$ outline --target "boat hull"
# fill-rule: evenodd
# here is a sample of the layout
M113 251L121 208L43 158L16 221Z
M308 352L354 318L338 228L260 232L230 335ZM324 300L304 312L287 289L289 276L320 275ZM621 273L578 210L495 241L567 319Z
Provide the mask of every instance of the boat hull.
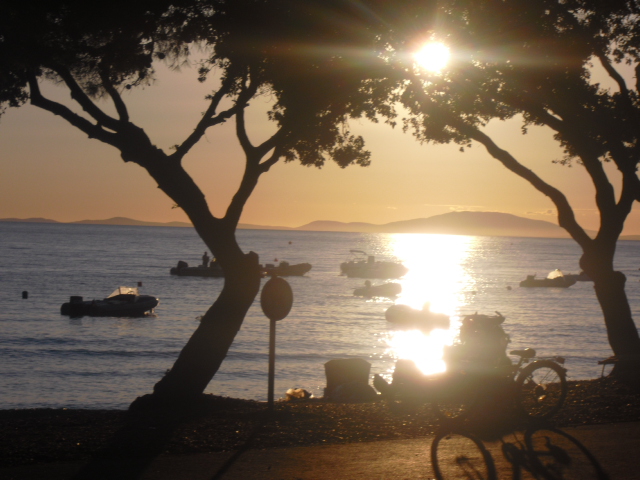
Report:
M565 277L557 277L559 278L548 279L550 278L533 279L529 278L524 280L519 283L520 287L533 288L567 288L575 284L576 280L571 278Z
M219 278L223 278L224 274L221 268L213 268L207 267L200 266L196 267L173 267L169 270L171 275L184 276L209 277Z
M267 264L263 269L264 275L269 276L303 276L312 269L312 265L308 263L301 263L299 264L290 265L288 264L282 264L275 266Z
M100 300L83 301L81 297L72 297L70 301L62 304L61 309L61 314L73 317L89 316L98 317L105 317L109 316L118 317L138 317L145 316L155 308L159 302L158 298L148 295L119 295L121 296Z
M345 262L341 264L341 273L351 278L389 279L399 278L406 274L408 270L407 268L400 264L389 262L377 262L373 263L361 262Z

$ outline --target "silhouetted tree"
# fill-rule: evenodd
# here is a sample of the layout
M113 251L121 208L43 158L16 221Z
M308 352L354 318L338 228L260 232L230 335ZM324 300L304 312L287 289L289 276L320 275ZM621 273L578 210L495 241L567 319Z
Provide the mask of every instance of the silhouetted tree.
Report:
M639 25L640 3L634 2L572 0L447 0L418 3L409 0L395 5L404 12L380 39L386 48L382 51L394 73L399 88L390 101L400 101L410 112L404 124L420 141L442 143L457 142L463 149L475 141L483 145L492 156L551 200L557 209L559 223L582 248L580 266L594 281L595 292L602 309L611 348L620 361L614 372L638 374L640 363L640 341L625 291L626 275L614 269L613 261L617 242L634 203L640 200L640 183L637 172L640 156ZM514 117L523 118L523 134L530 125L549 127L564 150L565 157L554 162L582 167L593 181L601 227L592 239L579 224L565 195L533 172L495 142L482 128L492 119L503 120ZM409 57L423 41L430 39L442 41L451 48L452 61L442 73L428 73L412 63ZM592 80L592 67L598 63L618 87L608 90ZM621 178L618 194L604 167L605 163L614 163ZM625 64L635 68L636 83L630 86L621 69Z
M237 0L203 1L193 0L124 2L119 0L99 6L75 0L25 1L6 0L0 8L0 107L17 107L27 102L54 114L91 137L116 148L125 162L133 162L145 169L163 191L187 214L200 237L218 260L225 273L223 289L180 354L172 369L155 385L152 400L163 402L189 401L201 394L221 365L260 287L258 255L241 251L234 234L244 206L262 174L280 159L321 167L329 157L343 167L353 164L368 165L369 159L361 138L350 135L346 123L348 115L375 117L373 102L359 91L366 71L363 64L351 64L346 50L339 50L340 36L360 44L372 41L368 30L351 30L360 15L357 9L337 9L332 13L329 3L316 2ZM130 119L122 91L153 83L154 62L164 61L174 65L188 60L194 44L206 50L208 56L200 65L200 81L213 74L221 85L208 97L208 107L191 133L171 154L158 149L144 130ZM182 160L208 129L234 118L237 138L245 154L245 171L237 191L221 219L213 216L202 192L182 166ZM274 100L269 114L275 133L259 145L253 145L246 130L245 115L249 100L261 95ZM39 86L50 81L67 87L75 108L46 97ZM95 99L108 99L116 114L108 114Z

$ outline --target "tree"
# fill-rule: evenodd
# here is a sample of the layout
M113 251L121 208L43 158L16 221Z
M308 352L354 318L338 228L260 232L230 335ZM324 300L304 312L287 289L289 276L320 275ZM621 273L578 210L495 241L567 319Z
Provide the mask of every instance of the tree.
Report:
M99 8L76 0L22 2L10 0L3 3L0 19L0 107L18 107L28 102L57 116L94 139L117 148L124 162L133 162L145 169L158 185L187 215L201 238L219 262L225 274L224 287L181 352L172 369L154 387L153 401L172 403L192 400L202 393L219 368L259 290L261 276L257 253L243 253L236 240L235 231L245 204L263 173L281 159L319 167L330 157L341 166L370 163L361 138L350 135L345 121L349 115L374 117L373 107L360 92L365 68L349 66L348 59L329 50L308 52L293 47L338 38L343 30L354 22L340 23L348 15L352 20L358 11L338 11L332 22L314 16L321 4L287 1L269 3L255 0L211 1L188 0L128 2L116 1ZM153 82L154 62L163 61L175 64L189 60L192 45L198 45L209 53L200 66L200 80L218 79L221 85L208 97L208 107L191 134L169 154L155 147L145 130L130 120L122 91ZM213 216L202 192L182 166L182 160L208 129L234 118L237 138L245 154L245 172L223 218ZM244 116L250 100L259 95L268 95L275 100L269 115L275 129L272 136L256 146L250 140ZM39 85L52 81L66 86L76 109L45 97ZM116 114L108 114L95 99L108 99ZM362 34L357 41L367 43L371 37ZM342 32L353 40L356 36L351 32ZM222 109L224 99L232 106Z
M390 101L399 101L410 113L404 124L420 141L443 143L456 142L464 149L474 141L483 145L492 156L551 200L557 209L559 223L582 248L580 266L594 282L595 293L602 309L611 347L619 361L614 371L637 378L640 365L640 341L625 291L625 276L613 267L616 245L634 201L640 201L640 181L637 174L640 149L639 126L640 112L640 39L637 20L640 6L637 2L607 2L583 0L445 0L435 3L416 4L409 0L405 13L382 38L384 53L399 88ZM571 204L563 193L545 181L494 142L482 129L492 119L506 120L518 116L523 119L523 134L530 125L549 127L566 154L557 163L583 167L594 184L601 225L594 239L577 223ZM429 73L408 62L407 58L425 38L442 41L452 49L452 63L441 73ZM618 86L612 91L592 82L591 70L597 62ZM604 167L609 161L615 165L622 179L618 194ZM630 87L618 67L625 64L635 66L636 84Z

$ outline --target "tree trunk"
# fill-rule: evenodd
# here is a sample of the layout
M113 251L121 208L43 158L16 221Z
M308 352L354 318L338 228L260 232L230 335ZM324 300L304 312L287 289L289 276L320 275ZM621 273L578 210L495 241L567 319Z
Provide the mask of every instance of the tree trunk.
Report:
M623 273L613 269L612 261L606 261L599 255L585 253L581 259L581 265L587 274L593 279L595 293L602 310L607 331L608 339L614 355L618 360L612 372L613 376L636 382L640 377L640 337L632 315L625 289L626 277Z
M220 367L242 324L246 314L259 291L261 277L257 254L251 252L238 259L234 268L225 269L225 282L219 297L202 318L201 322L181 352L173 367L154 387L153 395L139 398L134 401L130 408L140 407L147 404L156 405L168 405L185 404L197 399L202 393Z
M619 356L636 355L640 354L640 338L631 314L631 310L625 290L626 276L620 272L612 271L605 275L597 275L594 281L595 293L603 311L609 342L615 355Z

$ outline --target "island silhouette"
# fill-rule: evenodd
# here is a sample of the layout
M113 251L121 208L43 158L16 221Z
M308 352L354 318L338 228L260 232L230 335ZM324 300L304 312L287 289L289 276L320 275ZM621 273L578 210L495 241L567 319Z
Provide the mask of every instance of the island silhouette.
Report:
M500 212L482 212L462 211L442 214L429 217L379 224L360 222L316 221L297 227L293 227L247 224L239 224L238 229L249 229L301 231L320 231L370 233L415 233L483 236L535 237L550 238L569 238L568 232L552 222L530 219ZM192 227L190 223L177 221L164 223L143 221L122 217L114 217L109 219L99 220L86 220L71 222L63 222L42 218L3 218L0 222L59 223L76 224L147 226ZM640 236L621 236L623 240L639 240ZM586 231L593 236L596 232Z

